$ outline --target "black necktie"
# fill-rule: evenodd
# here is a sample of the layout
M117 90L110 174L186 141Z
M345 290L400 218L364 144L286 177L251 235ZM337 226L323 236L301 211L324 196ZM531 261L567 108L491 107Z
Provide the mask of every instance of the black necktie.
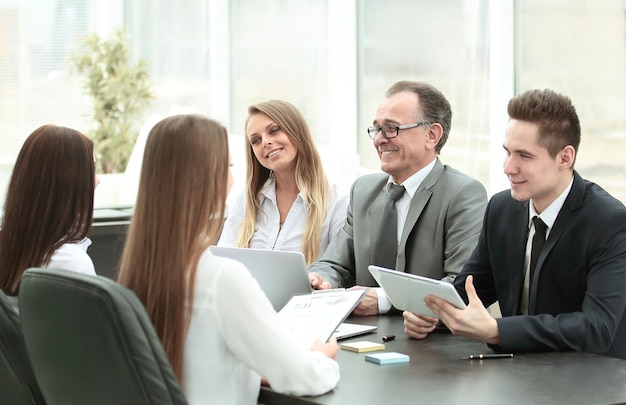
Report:
M535 233L532 240L531 257L529 273L529 290L531 288L535 269L538 259L546 238L546 234L547 226L538 216L533 217L533 221L535 229Z
M401 198L405 191L404 186L398 185L390 182L387 189L388 195L388 199L385 206L381 220L381 224L373 257L373 264L383 267L395 269L398 240L397 235L397 217L396 202Z

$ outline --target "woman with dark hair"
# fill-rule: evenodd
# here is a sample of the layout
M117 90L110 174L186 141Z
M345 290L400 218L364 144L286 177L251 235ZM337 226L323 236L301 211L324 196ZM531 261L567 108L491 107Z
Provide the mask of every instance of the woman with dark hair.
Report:
M277 250L299 251L303 253L307 264L316 260L343 225L346 217L348 198L347 194L338 193L336 186L329 183L308 125L303 115L294 105L282 100L270 100L249 106L248 113L245 146L247 166L246 190L236 199L231 207L218 245Z
M338 366L335 359L338 347L335 339L325 344L318 340L311 348L303 346L281 320L254 278L241 263L211 254L210 245L215 243L223 224L226 196L232 184L232 176L230 172L227 131L219 123L198 115L178 115L161 120L149 133L144 154L136 205L121 263L119 282L133 290L145 306L176 375L181 383L189 403L256 404L262 375L275 390L300 395L314 395L324 393L335 387L339 379Z
M36 130L27 138L20 151L15 164L6 197L2 225L0 229L0 287L9 297L17 294L22 273L29 267L42 267L57 268L95 275L94 265L86 251L91 242L87 237L92 226L94 190L98 180L96 176L92 141L74 129L51 125L44 125Z

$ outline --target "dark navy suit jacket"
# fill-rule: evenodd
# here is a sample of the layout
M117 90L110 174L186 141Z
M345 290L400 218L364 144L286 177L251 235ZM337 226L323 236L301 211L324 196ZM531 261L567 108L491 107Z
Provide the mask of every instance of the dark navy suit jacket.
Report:
M626 359L626 207L597 185L581 178L575 171L573 184L550 232L540 256L531 285L529 303L529 316L518 315L524 275L524 258L528 233L529 213L528 202L515 201L507 190L493 196L487 207L478 244L454 284L461 294L466 298L464 286L467 275L473 275L477 292L486 307L498 300L503 317L497 319L500 335L500 343L496 350L515 352L565 351L570 350L597 353Z

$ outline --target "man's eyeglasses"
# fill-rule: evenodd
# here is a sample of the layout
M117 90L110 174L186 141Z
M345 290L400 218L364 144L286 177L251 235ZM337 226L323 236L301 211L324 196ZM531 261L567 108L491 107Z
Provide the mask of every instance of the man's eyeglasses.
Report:
M400 130L408 129L418 127L424 125L431 125L431 123L427 121L423 121L412 124L400 125L401 126L387 124L380 127L374 126L367 128L368 136L373 140L375 139L379 131L381 131L384 137L388 139L398 136Z

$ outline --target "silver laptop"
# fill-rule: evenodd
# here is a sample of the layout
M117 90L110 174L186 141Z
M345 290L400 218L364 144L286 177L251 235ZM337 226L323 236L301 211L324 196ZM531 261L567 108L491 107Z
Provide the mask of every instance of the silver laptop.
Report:
M377 326L373 325L359 324L344 322L338 326L333 335L337 340L346 339L351 337L358 336L369 333L377 332Z
M271 250L231 247L211 246L212 253L218 256L228 257L243 263L256 280L272 304L275 310L279 311L294 295L307 294L312 292L309 280L304 255L300 252Z
M304 255L300 252L217 246L211 246L212 253L218 256L228 257L238 261L245 265L252 275L257 281L277 312L295 295L308 294L312 292L310 284ZM376 326L342 323L333 334L338 340L376 331Z

